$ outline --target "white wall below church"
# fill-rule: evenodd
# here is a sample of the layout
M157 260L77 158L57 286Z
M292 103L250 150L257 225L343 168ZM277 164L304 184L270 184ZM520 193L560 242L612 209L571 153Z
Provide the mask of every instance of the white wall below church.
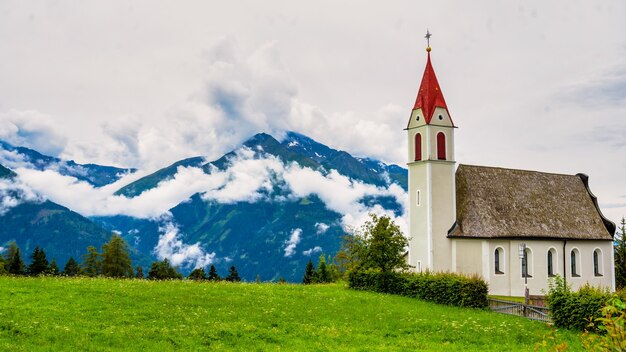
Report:
M612 249L612 241L583 241L568 240L563 252L564 240L523 240L530 251L528 287L531 295L542 295L547 293L549 281L547 259L548 250L553 249L555 253L553 257L554 273L566 278L567 282L575 291L586 283L599 287L604 287L614 290L614 279ZM488 281L490 295L523 296L525 284L522 275L521 261L518 255L518 246L522 241L518 240L478 239L452 239L456 244L456 273L478 274ZM578 250L579 258L577 268L581 277L571 277L571 267L570 254L573 249ZM502 274L495 274L495 251L499 246L503 249L502 256L500 262ZM594 275L593 253L598 248L601 253L599 259L601 276ZM484 242L488 243L486 249L489 253L485 253ZM485 271L489 273L485 278Z

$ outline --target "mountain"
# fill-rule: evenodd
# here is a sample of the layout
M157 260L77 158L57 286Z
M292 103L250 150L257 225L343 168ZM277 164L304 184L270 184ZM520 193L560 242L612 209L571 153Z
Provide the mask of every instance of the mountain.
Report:
M0 191L0 205L10 204L9 208L5 206L0 208L0 247L5 247L11 241L15 241L21 249L26 261L30 261L29 256L37 245L41 247L46 251L49 260L56 258L61 268L71 255L79 261L82 254L86 253L86 248L91 245L99 247L110 239L111 233L83 216L60 205L50 201L25 195L22 189L16 187L12 188L10 180L17 175L11 170L0 164L0 181L4 180L5 187Z
M306 264L311 259L316 262L320 255L334 256L339 249L346 224L353 223L372 209L386 209L399 217L404 215L402 192L407 190L407 170L395 165L389 165L373 159L353 157L349 153L331 148L301 134L289 132L280 141L268 134L260 133L249 139L236 149L211 162L200 156L181 160L121 188L115 193L124 197L113 197L114 201L145 206L147 198L153 202L155 192L164 191L169 197L173 191L197 181L209 188L193 188L191 195L158 218L137 218L124 214L84 217L50 201L24 201L0 216L0 247L13 239L28 253L36 245L42 246L50 256L64 261L69 255L80 256L88 245L100 246L115 232L119 233L131 247L134 265L149 266L150 261L164 256L181 265L179 269L186 274L196 265L214 263L221 275L226 275L230 266L235 265L244 280L252 281L258 276L264 281L282 278L294 282L300 281ZM71 168L64 168L59 165L85 166L46 156L26 148L10 147L34 168L51 170L68 174ZM119 173L133 170L90 165L84 178L100 184L115 179ZM182 168L191 169L194 181L177 181ZM15 176L14 172L0 167L0 175ZM146 198L145 190L156 190Z
M0 162L10 167L26 167L42 171L45 170L54 170L65 176L71 176L83 181L90 183L93 187L100 187L114 182L120 179L124 174L133 173L137 169L129 168L120 168L109 166L104 166L93 164L79 164L71 160L67 161L55 157L44 155L32 149L12 145L4 141L0 141Z

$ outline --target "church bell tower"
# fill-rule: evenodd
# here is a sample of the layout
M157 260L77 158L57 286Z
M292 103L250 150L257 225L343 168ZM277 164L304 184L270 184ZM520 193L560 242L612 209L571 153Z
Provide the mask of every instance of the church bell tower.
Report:
M455 126L451 118L431 62L431 49L429 44L426 49L427 53L427 62L414 106L406 129L408 138L409 218L409 264L417 271L453 271L452 264L451 241L447 237L448 230L453 226L456 218L454 135ZM428 42L431 35L427 30L426 38Z

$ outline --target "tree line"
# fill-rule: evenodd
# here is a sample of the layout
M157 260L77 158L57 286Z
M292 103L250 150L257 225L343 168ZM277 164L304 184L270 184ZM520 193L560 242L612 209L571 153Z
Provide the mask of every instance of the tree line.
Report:
M117 278L131 278L159 280L174 279L183 279L183 275L176 268L172 266L167 258L153 262L146 276L141 265L133 269L127 245L123 238L114 233L110 241L101 247L102 251L98 252L97 247L89 246L80 263L70 256L62 271L55 259L48 261L44 249L36 246L31 255L30 264L26 264L22 257L21 250L14 241L10 243L4 255L0 255L0 275L36 276L40 275L63 276L73 277L80 276L95 277L99 276ZM214 265L211 265L207 274L200 268L194 269L187 278L194 280L201 280L218 281L222 280ZM234 265L230 267L229 274L223 280L235 282L242 281Z

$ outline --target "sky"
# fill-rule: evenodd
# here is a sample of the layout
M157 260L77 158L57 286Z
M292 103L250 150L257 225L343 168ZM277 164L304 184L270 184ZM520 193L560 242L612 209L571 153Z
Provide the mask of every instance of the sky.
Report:
M0 1L0 139L78 162L139 168L145 174L189 156L204 156L213 161L259 131L279 137L286 130L298 131L334 148L404 166L408 157L405 127L416 96L426 60L424 32L431 31L432 61L454 123L457 163L526 169L568 174L585 173L605 215L615 222L626 215L626 25L626 3L619 1L471 1L396 1L376 2L350 1L188 1L184 2L142 1L75 2L67 1Z

